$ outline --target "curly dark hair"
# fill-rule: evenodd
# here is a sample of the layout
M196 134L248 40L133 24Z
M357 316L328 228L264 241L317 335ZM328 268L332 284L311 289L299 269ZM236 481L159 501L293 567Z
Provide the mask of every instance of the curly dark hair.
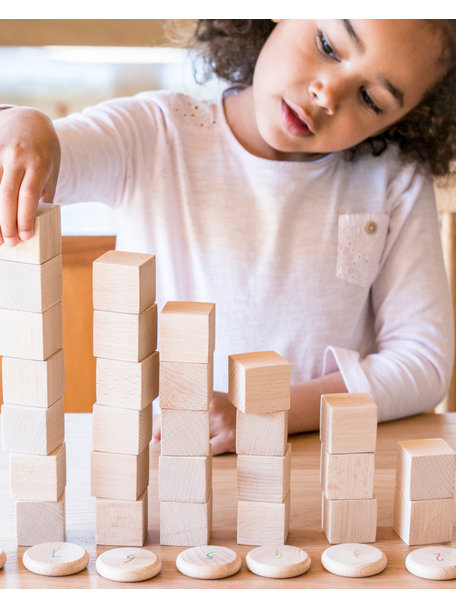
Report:
M443 176L451 174L453 162L456 158L456 20L427 20L443 37L445 53L449 68L445 76L432 90L427 93L419 105L412 110L399 122L393 125L380 135L370 138L347 151L347 156L352 160L367 151L376 156L382 154L391 143L398 147L401 156L407 161L417 161L428 164L434 176ZM208 78L214 75L230 83L248 85L252 83L254 69L258 55L265 41L276 25L272 20L250 19L252 20L198 20L190 45L197 50L204 65L204 77Z

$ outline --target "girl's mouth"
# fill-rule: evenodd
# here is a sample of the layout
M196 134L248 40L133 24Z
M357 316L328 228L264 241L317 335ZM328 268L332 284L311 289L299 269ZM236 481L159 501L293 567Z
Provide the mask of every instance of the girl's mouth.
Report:
M308 137L314 135L310 119L306 119L297 115L299 114L294 110L283 100L281 102L281 116L283 125L288 132L297 137Z

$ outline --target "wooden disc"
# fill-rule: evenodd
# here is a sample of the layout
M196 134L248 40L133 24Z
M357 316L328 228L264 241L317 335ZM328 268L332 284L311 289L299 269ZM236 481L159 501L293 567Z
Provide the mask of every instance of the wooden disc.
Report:
M225 547L209 545L189 548L183 551L178 555L176 562L177 569L182 573L190 577L204 579L216 579L228 577L238 572L241 567L242 561L239 555L234 551Z
M371 545L358 543L345 543L332 546L325 550L321 557L321 562L325 569L334 574L347 577L368 577L379 573L385 569L387 562L386 555L379 549Z
M6 555L2 548L0 546L0 569L3 568L4 565L6 561Z
M23 563L26 568L34 573L46 576L64 576L74 574L86 568L89 561L89 556L86 550L82 547L76 544L58 541L38 544L27 549L23 556Z
M152 551L141 548L126 547L109 550L99 555L96 561L96 569L98 573L105 578L121 582L136 582L146 580L154 577L161 571L161 559Z
M250 571L260 576L271 578L289 578L297 576L306 572L310 567L311 563L311 559L307 552L297 547L288 545L268 545L255 548L248 553L246 557L246 562Z
M405 563L407 570L416 576L423 578L435 580L448 580L456 578L456 549L445 546L427 546L415 550L408 554L406 558Z

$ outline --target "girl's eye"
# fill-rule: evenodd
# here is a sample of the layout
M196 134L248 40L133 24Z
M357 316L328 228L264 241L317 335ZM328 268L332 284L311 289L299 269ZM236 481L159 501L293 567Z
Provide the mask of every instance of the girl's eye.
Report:
M324 54L329 56L337 60L338 60L338 57L336 53L332 48L330 44L323 33L319 30L317 33L318 39L318 46L319 48Z
M382 109L375 103L369 95L364 87L362 87L361 90L361 95L364 102L371 109L378 115L382 114Z

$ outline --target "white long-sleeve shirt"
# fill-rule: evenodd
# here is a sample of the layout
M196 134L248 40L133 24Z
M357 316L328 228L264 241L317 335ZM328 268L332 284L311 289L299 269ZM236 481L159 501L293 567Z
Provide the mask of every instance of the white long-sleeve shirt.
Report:
M168 299L216 302L216 345L214 371L214 390L227 391L228 354L274 349L292 363L292 383L299 383L339 369L349 392L369 392L378 405L380 422L431 410L445 394L451 374L453 357L452 311L442 255L437 214L431 179L423 170L399 160L394 148L379 157L365 156L351 163L339 152L311 162L276 161L257 157L244 150L226 123L221 96L215 101L200 101L181 94L146 92L133 97L109 101L55 122L63 150L56 199L59 204L87 201L103 201L116 211L118 229L116 249L152 253L157 256L157 299L159 311Z

